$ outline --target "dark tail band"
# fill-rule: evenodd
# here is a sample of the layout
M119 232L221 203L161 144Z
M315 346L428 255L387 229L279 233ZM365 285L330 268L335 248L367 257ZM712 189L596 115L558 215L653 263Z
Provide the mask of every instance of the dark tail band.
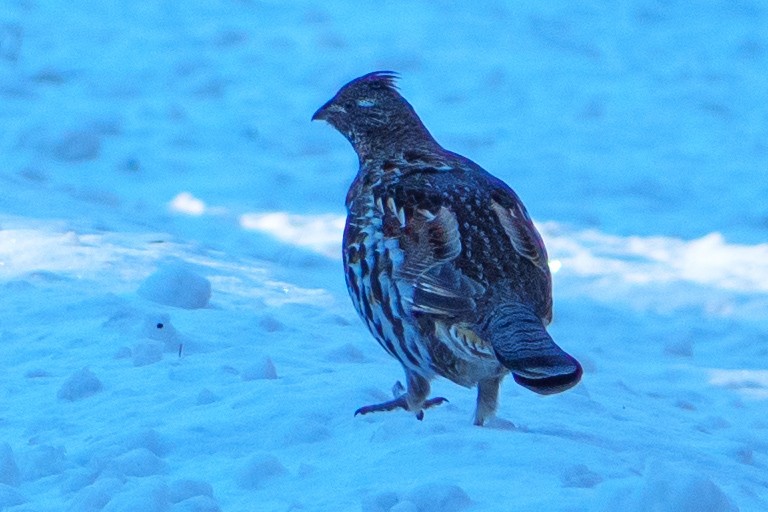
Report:
M529 307L521 304L507 304L498 308L486 324L485 333L492 345L499 361L513 373L514 379L518 384L537 393L545 395L559 393L577 385L584 371L578 361L559 347L552 339L546 330L542 321Z

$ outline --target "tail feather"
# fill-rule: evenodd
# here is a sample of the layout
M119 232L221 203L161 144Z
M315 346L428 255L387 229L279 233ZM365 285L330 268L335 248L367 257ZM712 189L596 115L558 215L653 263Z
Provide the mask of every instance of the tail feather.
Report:
M528 307L521 304L510 304L497 308L486 323L485 334L493 347L498 360L512 372L515 382L539 394L555 394L571 388L580 381L583 371L578 361L559 347L547 332L541 319Z

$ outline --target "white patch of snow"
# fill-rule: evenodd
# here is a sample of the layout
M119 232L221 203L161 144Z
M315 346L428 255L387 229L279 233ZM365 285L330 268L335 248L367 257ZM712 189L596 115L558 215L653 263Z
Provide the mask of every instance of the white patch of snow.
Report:
M243 228L262 232L273 236L283 242L310 249L326 256L334 258L340 257L340 241L345 222L345 217L331 214L313 215L292 214L285 212L271 212L269 213L248 213L240 216L240 224Z
M207 209L205 202L188 192L183 192L176 195L170 203L170 209L173 211L184 214L195 216L203 215Z
M710 384L736 390L747 397L755 399L768 399L768 370L756 370L738 369L732 370L720 369L710 370Z
M746 292L768 292L768 243L755 245L729 244L720 233L712 233L699 239L687 241L668 237L622 237L600 233L594 230L582 231L570 231L555 223L549 221L541 226L549 251L561 264L562 271L576 275L600 278L608 278L642 286L655 283L688 282L726 290Z

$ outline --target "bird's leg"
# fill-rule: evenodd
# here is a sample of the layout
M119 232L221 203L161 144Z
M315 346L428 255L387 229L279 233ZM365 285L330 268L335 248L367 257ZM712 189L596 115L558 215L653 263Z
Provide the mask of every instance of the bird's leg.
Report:
M500 385L504 375L502 375L482 380L478 383L478 391L476 408L474 420L474 425L478 426L482 426L486 420L492 417L496 412L498 396Z
M394 399L382 403L365 406L356 410L355 415L360 414L367 414L372 412L389 411L399 408L415 413L417 419L422 420L424 415L423 410L439 405L448 400L440 396L427 399L430 389L429 381L423 377L409 370L406 370L407 384L407 392L399 381L393 386L393 390Z

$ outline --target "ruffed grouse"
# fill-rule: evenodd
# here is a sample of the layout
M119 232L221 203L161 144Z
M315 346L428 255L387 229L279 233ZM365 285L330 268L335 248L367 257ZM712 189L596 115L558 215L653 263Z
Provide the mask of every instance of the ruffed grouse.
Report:
M444 402L444 397L429 398L431 378L443 376L462 386L479 387L474 422L479 426L495 414L500 383L509 371L517 383L539 394L554 394L577 385L583 372L579 362L556 345L545 328L552 318L552 286L547 254L542 240L520 199L510 187L465 157L444 149L434 140L409 103L397 92L394 72L373 72L349 82L311 118L328 122L350 141L359 158L359 170L346 197L348 215L343 240L343 261L347 286L355 308L381 346L404 366L408 390L396 383L394 400L360 408L355 414L404 408L422 419L424 409Z

